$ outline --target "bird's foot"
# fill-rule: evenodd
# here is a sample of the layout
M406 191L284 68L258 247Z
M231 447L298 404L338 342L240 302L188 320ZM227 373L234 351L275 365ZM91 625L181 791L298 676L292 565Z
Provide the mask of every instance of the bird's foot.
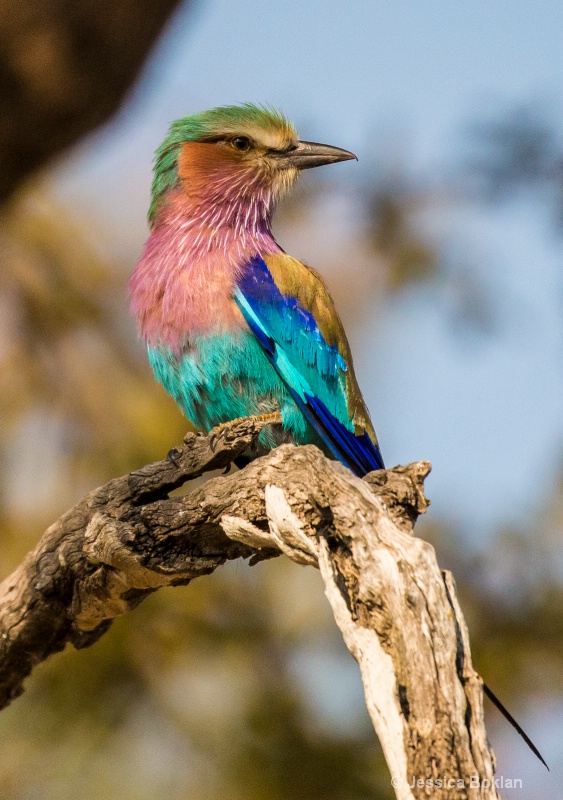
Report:
M166 459L177 469L179 465L178 459L181 455L181 451L178 447L173 447L167 454Z
M228 430L244 420L251 420L263 422L270 424L282 424L282 416L280 411L259 415L254 415L246 417L240 417L218 425L212 431L210 439L210 447L213 453L217 446L218 441Z

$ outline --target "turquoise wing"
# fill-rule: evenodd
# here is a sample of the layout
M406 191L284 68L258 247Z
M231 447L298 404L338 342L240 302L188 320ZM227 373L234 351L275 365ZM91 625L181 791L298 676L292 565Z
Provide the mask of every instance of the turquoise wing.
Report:
M248 325L304 415L333 454L357 475L362 476L373 470L384 468L383 459L354 375L349 348L339 319L327 291L317 275L299 262L284 254L279 256L254 257L245 266L235 292L235 300ZM309 302L317 296L322 298L322 303ZM311 309L316 306L318 318Z

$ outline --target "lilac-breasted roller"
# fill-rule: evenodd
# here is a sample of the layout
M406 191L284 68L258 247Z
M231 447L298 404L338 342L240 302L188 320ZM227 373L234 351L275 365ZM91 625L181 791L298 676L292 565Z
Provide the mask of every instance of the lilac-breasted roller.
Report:
M335 147L299 140L294 128L278 111L247 104L210 110L175 121L156 153L149 218L151 233L130 281L131 307L147 345L150 362L156 376L197 429L207 432L217 425L245 416L265 416L274 422L261 432L257 447L245 456L253 457L283 442L314 443L360 476L384 466L374 430L355 376L349 344L330 294L317 272L283 251L271 233L271 217L279 198L291 188L301 170L355 158L352 153Z
M247 104L218 108L175 121L156 155L149 218L151 233L130 281L131 307L147 345L152 370L198 431L205 431L243 416L260 416L272 421L261 433L257 447L245 455L247 460L283 442L314 443L360 476L384 466L372 423L354 374L350 348L330 294L317 272L283 251L271 233L271 218L278 200L291 188L301 170L355 158L354 154L336 147L299 140L293 126L281 114L270 109ZM542 755L486 685L484 690L543 762Z

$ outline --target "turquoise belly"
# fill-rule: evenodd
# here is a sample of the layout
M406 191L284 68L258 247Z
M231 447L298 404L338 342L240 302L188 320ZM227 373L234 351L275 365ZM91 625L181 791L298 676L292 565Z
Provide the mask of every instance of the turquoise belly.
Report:
M286 439L299 443L318 442L318 438L292 398L278 374L268 360L254 336L249 332L242 331L199 337L178 356L168 349L148 347L148 356L155 375L195 427L206 432L218 424L240 417L264 414L280 410ZM269 448L279 444L270 428L266 428L260 438L262 444Z

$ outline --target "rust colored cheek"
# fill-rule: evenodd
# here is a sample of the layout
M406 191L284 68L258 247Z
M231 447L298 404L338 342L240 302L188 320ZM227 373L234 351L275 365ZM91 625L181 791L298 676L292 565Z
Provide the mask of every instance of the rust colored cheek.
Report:
M212 143L187 142L183 145L178 160L178 174L185 188L189 193L201 191L208 183L212 175L232 173L234 178L238 170L243 166L240 162L240 157L235 150Z

